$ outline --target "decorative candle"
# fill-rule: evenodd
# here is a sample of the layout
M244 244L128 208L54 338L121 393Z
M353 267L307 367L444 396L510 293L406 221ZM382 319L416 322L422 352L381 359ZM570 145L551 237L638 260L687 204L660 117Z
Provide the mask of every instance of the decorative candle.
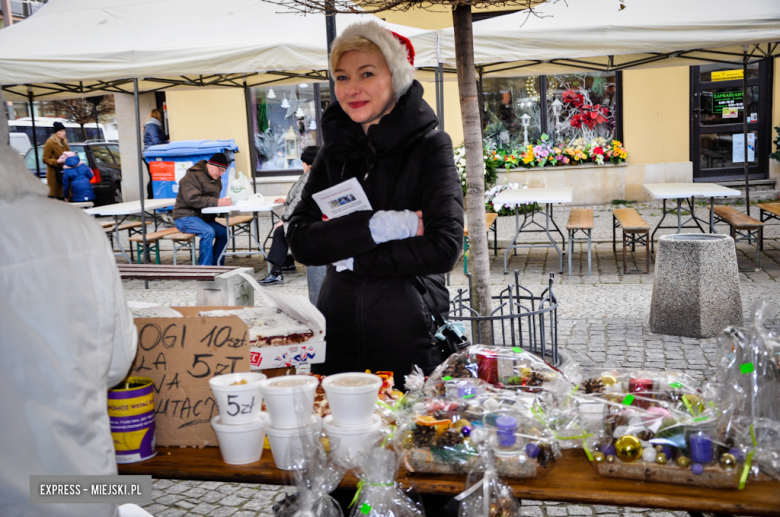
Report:
M711 436L703 432L701 433L693 434L689 436L689 445L691 461L694 463L705 464L709 463L713 461L713 445Z
M477 354L478 377L488 383L493 384L498 383L498 361L496 352L491 352L483 351Z
M653 382L651 379L641 378L630 378L628 385L628 393L640 393L651 392L653 388ZM636 400L632 405L646 409L649 407L649 401L641 400Z
M496 420L497 434L499 446L504 447L511 447L515 445L516 441L515 432L517 428L517 419L507 415L501 415Z

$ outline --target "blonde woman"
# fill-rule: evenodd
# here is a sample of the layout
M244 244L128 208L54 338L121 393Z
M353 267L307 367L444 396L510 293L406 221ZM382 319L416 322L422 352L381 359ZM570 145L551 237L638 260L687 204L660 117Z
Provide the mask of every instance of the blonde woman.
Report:
M423 98L423 88L414 78L414 51L410 41L371 22L349 26L333 44L330 66L338 101L325 110L322 121L324 144L313 165L299 204L290 218L287 237L295 259L305 265L328 265L317 305L327 319L327 361L311 369L317 373L375 370L393 370L398 386L415 363L428 373L442 360L435 348L434 325L427 306L415 286L415 277L420 277L440 313L447 314L448 298L444 275L458 262L463 236L463 196L454 163L451 139L445 132L435 130L438 119ZM312 194L355 177L367 194L373 210L357 212L325 222Z
M49 190L48 196L51 198L64 199L63 192L62 183L58 176L58 171L60 177L64 163L63 153L70 150L66 137L66 127L60 122L54 122L53 127L53 133L46 142L44 146L43 159L47 166L47 172L46 177Z

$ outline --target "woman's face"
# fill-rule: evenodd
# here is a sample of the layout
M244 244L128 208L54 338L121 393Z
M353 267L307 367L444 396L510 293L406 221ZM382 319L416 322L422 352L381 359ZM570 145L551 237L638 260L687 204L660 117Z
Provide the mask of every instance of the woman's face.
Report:
M58 131L55 133L57 137L61 140L64 140L66 136L66 130L63 129L63 130Z
M348 51L342 55L335 72L335 92L342 108L353 121L362 125L363 129L367 132L369 126L378 123L380 119L395 107L395 99L391 72L383 56L378 52Z

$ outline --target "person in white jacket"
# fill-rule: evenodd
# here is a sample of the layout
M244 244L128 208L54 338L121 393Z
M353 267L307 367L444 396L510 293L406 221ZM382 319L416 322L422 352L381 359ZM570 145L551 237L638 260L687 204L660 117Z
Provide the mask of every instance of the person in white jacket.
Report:
M15 151L8 144L8 125L0 124L0 306L0 515L4 517L119 516L117 504L30 504L30 475L116 475L117 469L107 409L107 389L119 383L127 373L136 354L137 336L113 255L103 231L91 217L59 200L47 199L47 191L38 178L30 174Z

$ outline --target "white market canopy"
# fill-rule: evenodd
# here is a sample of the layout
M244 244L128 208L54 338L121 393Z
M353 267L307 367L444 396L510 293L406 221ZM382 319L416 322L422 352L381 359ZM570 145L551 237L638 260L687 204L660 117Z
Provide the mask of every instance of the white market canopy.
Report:
M258 0L231 0L227 2L208 0L51 0L33 16L0 31L0 82L7 100L27 99L29 85L35 98L50 99L110 93L133 93L132 79L137 78L142 92L174 87L213 86L242 86L245 75L249 87L292 80L327 80L327 54L325 16L283 13L283 7ZM337 15L336 25L339 32L355 22L371 19L410 39L415 47L417 67L435 67L437 63L437 32L386 23L373 15Z
M571 0L543 3L535 9L535 13L519 12L473 23L474 58L476 65L483 75L534 75L564 73L575 71L609 71L630 68L647 68L673 66L689 66L722 61L741 67L743 60L743 45L748 45L748 61L753 62L767 57L780 55L780 0ZM454 35L453 28L440 31L442 63L455 65Z

